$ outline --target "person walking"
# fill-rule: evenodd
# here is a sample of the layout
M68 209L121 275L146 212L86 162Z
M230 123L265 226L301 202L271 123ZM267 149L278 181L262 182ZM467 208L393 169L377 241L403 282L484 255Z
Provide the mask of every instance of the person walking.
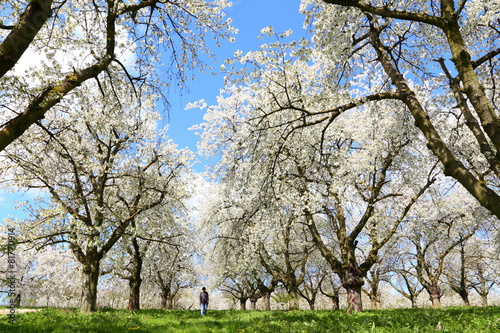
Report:
M209 302L209 297L208 292L207 292L205 287L203 287L199 297L200 301L201 313L201 315L206 315Z

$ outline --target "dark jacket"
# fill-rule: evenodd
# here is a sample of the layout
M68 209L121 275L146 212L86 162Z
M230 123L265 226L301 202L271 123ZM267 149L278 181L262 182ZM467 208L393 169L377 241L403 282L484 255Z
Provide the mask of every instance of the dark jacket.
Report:
M206 292L201 292L199 297L200 299L200 304L208 304L209 302L209 296L207 292L205 291Z

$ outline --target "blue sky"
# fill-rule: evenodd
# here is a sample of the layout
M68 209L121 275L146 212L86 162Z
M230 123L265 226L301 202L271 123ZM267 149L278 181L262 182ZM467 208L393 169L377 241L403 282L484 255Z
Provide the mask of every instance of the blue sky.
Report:
M249 51L257 50L264 40L258 39L261 29L268 26L273 26L275 32L281 32L289 29L293 30L293 39L299 39L306 35L303 25L304 19L303 15L299 13L300 0L235 0L231 8L227 10L228 16L232 17L234 26L239 30L234 43L225 43L219 48L213 48L218 64L211 64L214 69L220 71L220 65L226 59L232 57L237 50L241 50L244 54ZM188 83L188 91L173 91L169 93L170 110L169 135L181 148L187 147L196 152L196 144L199 139L192 131L187 131L190 126L203 122L203 115L206 110L193 109L189 110L183 110L188 103L204 99L209 106L215 104L220 89L223 88L224 76L221 74L217 76L197 74L194 81ZM196 171L203 171L203 162L196 167Z
M232 57L237 50L241 50L245 53L257 49L264 42L258 38L261 28L272 26L277 33L290 29L294 31L292 38L299 39L305 36L307 32L302 28L304 19L303 15L299 13L300 0L235 0L232 7L225 12L233 19L233 25L240 31L235 37L236 41L232 43L223 43L220 48L213 48L218 64L210 63L211 59L205 60L217 71L225 59ZM196 73L195 80L188 83L188 89L181 91L169 91L168 98L170 105L168 121L165 113L165 120L163 125L169 124L168 136L181 148L187 147L196 153L199 137L187 129L202 122L205 110L183 110L188 103L204 99L208 105L214 105L220 89L223 88L224 76ZM33 195L20 193L8 193L4 188L0 192L0 221L10 215L21 219L27 217L22 211L14 209L15 201L23 201L29 199ZM199 156L200 162L195 166L195 171L200 172L204 170L205 160Z

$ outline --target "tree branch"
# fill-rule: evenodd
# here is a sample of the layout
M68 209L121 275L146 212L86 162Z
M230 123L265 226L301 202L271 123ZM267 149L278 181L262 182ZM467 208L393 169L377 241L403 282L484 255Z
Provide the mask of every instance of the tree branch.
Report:
M371 36L371 43L376 51L380 62L388 76L397 87L402 97L402 99L414 117L416 126L421 130L425 137L427 142L427 146L440 161L443 165L445 175L453 177L461 183L482 205L499 218L500 218L500 196L481 182L465 167L461 161L456 158L443 141L417 97L406 82L403 75L395 68L387 54L386 50L379 37L379 32L376 26L376 22L372 22L370 26Z
M51 7L54 0L31 0L25 10L21 15L18 22L12 27L1 24L1 29L11 29L11 31L0 45L0 78L4 76L18 61L32 42L36 35L48 19L52 16L52 12Z
M392 18L413 21L429 24L440 28L443 24L441 18L423 13L417 13L405 11L391 9L387 6L382 7L378 7L362 2L359 0L322 0L325 2L331 4L339 5L347 7L352 7L357 8L364 12L386 18Z
M63 81L55 86L48 86L29 104L25 111L14 118L8 121L4 127L0 132L0 151L4 150L9 144L19 137L33 124L44 117L45 113L58 103L66 95L85 81L89 79L98 76L111 62L111 57L105 57L93 65L77 72L72 75L68 75Z

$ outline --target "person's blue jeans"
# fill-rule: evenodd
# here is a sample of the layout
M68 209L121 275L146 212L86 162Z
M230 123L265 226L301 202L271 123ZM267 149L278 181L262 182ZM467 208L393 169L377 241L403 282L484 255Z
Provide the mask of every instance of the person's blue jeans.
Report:
M206 315L207 311L208 304L202 304L204 303L200 304L201 308L201 315Z

